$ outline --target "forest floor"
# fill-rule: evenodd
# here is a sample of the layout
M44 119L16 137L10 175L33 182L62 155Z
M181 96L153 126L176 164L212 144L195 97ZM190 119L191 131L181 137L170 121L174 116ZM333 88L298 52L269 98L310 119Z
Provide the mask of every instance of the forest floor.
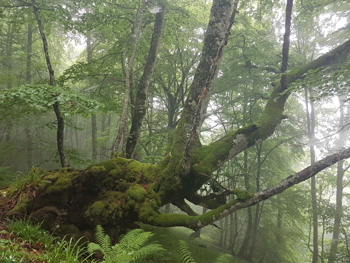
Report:
M153 258L152 262L157 263L177 263L182 261L179 251L180 240L185 241L188 245L188 249L195 262L215 262L219 255L229 252L216 245L210 237L206 235L201 235L201 238L191 238L190 235L192 231L188 229L180 227L170 228L162 228L146 225L142 225L142 228L147 231L154 233L152 241L159 243L166 249L166 253L159 257ZM46 245L42 242L34 242L31 240L27 240L22 236L22 233L17 233L11 230L9 226L10 221L6 219L0 219L0 262L29 262L42 263L53 262L50 260L45 260L51 253ZM10 261L9 250L15 248L13 260ZM18 261L18 255L20 255L21 261ZM238 263L243 263L243 261L234 261ZM78 261L68 261L71 262L80 262Z

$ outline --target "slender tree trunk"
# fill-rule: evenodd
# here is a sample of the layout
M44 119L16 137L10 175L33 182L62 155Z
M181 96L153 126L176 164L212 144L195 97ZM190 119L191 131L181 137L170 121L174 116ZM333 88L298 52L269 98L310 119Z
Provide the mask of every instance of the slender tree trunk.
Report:
M7 89L11 89L12 87L13 82L12 78L13 62L13 57L12 59L13 51L13 40L14 28L13 24L9 21L8 23L7 40L6 62L7 74Z
M32 51L33 33L33 28L32 24L28 24L28 26L27 31L28 29L27 36L27 50L26 69L26 83L29 84L31 83L32 79Z
M30 84L32 80L32 73L31 75L32 67L32 42L33 42L32 38L33 28L31 24L28 24L27 31L27 49L26 70L26 84ZM27 169L31 169L33 165L33 141L30 128L29 128L27 124L25 128L26 139L27 143L26 142L27 160Z
M317 211L318 207L317 203L316 184L316 180L313 176L311 179L311 187L312 209L312 214L313 236L313 252L312 250L313 256L312 263L318 263L318 256L319 252L318 245L318 213ZM314 140L315 121L314 104L312 100L309 100L308 90L306 88L304 89L305 93L306 109L307 120L307 124L308 136L310 143L310 151L311 165L314 164L316 159L314 146L312 144Z
M279 243L283 242L282 235L281 236L282 230L283 218L283 214L282 209L278 207L277 210L277 226L278 232L276 238L278 243ZM280 202L280 199L278 194L277 197L277 201Z
M96 114L92 113L94 114L91 114L91 129L92 149L92 161L95 162L97 161L98 149L97 151L98 146L97 137L97 127ZM91 32L88 32L87 37L87 45L86 49L87 53L87 62L89 65L92 61L93 52L92 45ZM88 84L89 88L91 85L91 81L89 77L88 79Z
M13 63L12 59L13 51L13 40L14 28L13 24L9 21L8 22L7 38L6 51L6 62L7 78L6 85L7 89L12 89L13 82L12 77L12 71ZM6 134L5 139L6 143L11 141L11 134L13 125L12 120L8 120L6 124L5 134Z
M254 223L253 221L252 230L252 239L250 249L248 254L247 257L248 260L252 260L253 258L257 236L258 231L258 227L260 219L260 216L263 210L263 206L260 207L260 203L258 203L255 208ZM262 162L261 157L262 147L262 143L256 146L257 152L257 165L258 167L256 175L256 192L260 192L260 182L261 170Z
M251 207L248 207L247 212L248 219L247 224L245 235L239 251L238 254L239 257L246 258L248 254L250 241L251 241L252 231L253 220L252 209ZM248 171L248 155L247 151L244 151L244 175L245 187L248 192L250 191L250 187Z
M329 253L328 259L328 263L336 263L336 256L339 240L340 231L341 225L343 205L342 206L343 194L343 185L344 169L343 164L344 166L344 160L338 162L337 167L336 193L336 207L334 215L333 233L331 247ZM340 107L340 112L339 127L341 131L338 140L336 144L337 149L335 150L340 150L344 148L343 145L345 144L347 136L347 127L345 126L349 121L349 114L350 106L345 117L344 110L344 101L339 97Z
M127 158L133 158L135 152L136 146L140 136L141 132L141 128L144 117L146 113L147 102L147 98L148 90L151 78L153 74L157 55L160 43L160 39L163 31L165 10L165 6L162 6L160 11L156 15L153 33L149 52L143 74L139 83L133 111L133 117L129 135L127 142L126 149L126 154Z
M101 161L105 158L107 149L107 142L104 142L100 144L100 147L99 152L100 156L99 160ZM101 119L101 133L104 138L106 135L106 115L104 114L102 114Z
M130 57L129 59L126 58L127 50L123 53L122 62L124 77L124 95L122 111L119 122L119 126L117 136L113 144L112 149L115 152L121 152L124 157L126 150L126 143L128 135L128 116L131 94L131 87L133 84L133 76L135 60L140 41L141 40L142 30L145 12L147 5L147 1L143 0L140 10L137 14L135 26L133 32L133 37L132 41L133 45Z
M97 161L98 150L97 149L98 145L97 140L97 125L96 114L91 114L91 118L92 140L92 161L95 162Z
M64 167L68 166L65 154L64 147L64 121L63 116L61 112L59 103L57 100L53 105L53 106L57 121L57 146L58 152L60 159L61 166ZM36 0L31 0L31 1L38 26L40 34L42 39L44 52L47 66L49 73L50 81L50 85L54 87L56 85L55 82L54 71L50 59L47 40L45 35L40 16L39 8L36 4Z

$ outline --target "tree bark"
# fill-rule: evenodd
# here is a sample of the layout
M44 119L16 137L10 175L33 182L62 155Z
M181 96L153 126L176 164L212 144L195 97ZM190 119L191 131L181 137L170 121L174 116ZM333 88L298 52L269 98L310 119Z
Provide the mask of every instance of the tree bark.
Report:
M160 11L156 15L153 33L150 47L143 74L139 83L133 111L133 115L132 122L126 146L126 158L133 158L135 153L136 146L140 136L141 132L141 128L144 117L146 113L147 103L147 98L149 85L153 74L156 60L160 43L161 36L163 31L164 23L165 10L165 6L162 6Z
M92 149L92 161L95 162L97 161L98 150L97 133L97 125L96 114L92 113L94 114L91 114L91 129ZM86 48L87 56L87 63L91 65L93 54L92 41L91 32L88 32L87 36L87 40L86 44L87 44ZM91 78L88 78L88 85L90 88L91 84Z
M126 154L126 144L128 136L128 115L130 103L132 81L133 75L136 56L139 45L141 38L145 12L147 5L147 1L143 0L141 7L136 16L136 21L132 36L132 42L131 40L133 46L131 52L130 58L127 59L127 48L123 54L122 61L123 72L124 76L124 97L123 102L122 113L120 117L118 131L117 136L114 142L112 147L112 151L117 152L121 152L124 157Z
M13 60L12 55L13 57L13 44L14 26L9 20L8 25L7 35L6 54L6 59L7 79L7 89L11 89L12 88L13 80L12 81Z
M253 221L252 208L248 206L247 211L247 217L248 215L247 225L244 238L241 245L240 249L238 253L238 256L242 258L247 258L248 253L249 249L249 245L251 241L253 227L252 229ZM244 176L245 188L249 193L250 191L250 186L248 170L248 152L244 150L244 166L243 164L244 170Z
M312 217L313 239L313 249L312 254L313 252L312 262L317 263L318 261L319 252L318 245L319 245L318 238L318 215L317 192L316 180L313 176L311 179L311 189L312 211ZM313 101L309 99L308 92L307 88L304 89L305 93L306 108L307 124L308 137L310 144L310 153L311 165L315 164L316 159L315 150L313 143L315 139L315 120L314 105ZM309 102L310 104L310 111L309 108Z
M182 164L182 177L188 177L192 162L192 152L194 147L199 145L199 140L198 136L200 131L201 126L204 120L204 116L212 91L212 85L216 77L222 57L224 48L227 44L228 39L237 11L238 0L234 2L227 0L214 1L212 6L211 13L202 51L202 56L194 77L179 123L178 127L175 133L173 148L173 154L178 154L184 152Z
M56 85L55 80L54 71L50 59L47 40L42 23L40 15L39 9L36 3L36 0L31 0L31 2L34 12L43 44L44 53L46 61L47 69L48 67L50 82L49 80L50 85L54 87ZM53 105L53 106L57 121L57 146L58 152L60 159L61 166L64 167L68 166L67 160L65 155L64 144L64 120L60 108L59 102L57 100Z
M28 24L27 31L27 49L26 70L26 84L30 84L32 80L32 45L33 39L32 41L33 35L33 28L31 24ZM26 142L27 158L27 169L31 169L33 165L33 141L30 127L26 126L25 129L26 138L27 144Z
M340 230L341 226L341 222L343 214L343 179L345 171L343 166L344 164L344 160L338 162L337 167L336 192L336 206L334 215L334 219L332 241L331 246L328 257L328 263L336 263L336 257L339 240ZM340 132L339 137L336 143L337 150L342 149L346 141L348 130L346 126L349 122L350 111L350 107L348 106L346 114L344 111L345 109L343 99L339 97L340 109L340 115L339 124Z

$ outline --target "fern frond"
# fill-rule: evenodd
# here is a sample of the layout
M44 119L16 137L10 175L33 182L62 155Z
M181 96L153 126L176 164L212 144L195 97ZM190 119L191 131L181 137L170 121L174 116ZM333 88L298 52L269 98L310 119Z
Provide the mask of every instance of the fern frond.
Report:
M146 258L149 256L159 254L165 251L165 249L159 244L151 244L144 246L139 249L133 253L132 258L133 256L133 263L144 263Z
M96 231L95 236L97 242L101 249L100 249L103 254L105 255L110 253L112 249L111 240L110 238L105 232L101 225L99 225L96 227Z
M132 261L132 256L128 254L119 254L117 255L109 255L109 257L104 258L103 263L131 263Z
M90 253L94 253L96 251L101 251L103 253L102 249L100 245L92 242L91 241L88 245L87 251Z
M234 257L233 257L229 254L221 254L215 261L215 263L234 263L236 261Z
M192 256L190 250L189 252L189 247L187 243L183 240L180 240L179 243L179 252L181 259L181 263L196 263Z
M150 232L145 232L144 230L140 229L134 229L126 234L120 241L119 244L120 248L127 251L134 251L139 249L154 235Z

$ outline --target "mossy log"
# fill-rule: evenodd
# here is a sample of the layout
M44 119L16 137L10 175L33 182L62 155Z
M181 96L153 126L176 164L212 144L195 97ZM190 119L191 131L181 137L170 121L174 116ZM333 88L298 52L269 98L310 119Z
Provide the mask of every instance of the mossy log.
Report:
M16 200L8 206L6 215L10 217L22 217L27 216L32 220L43 223L44 227L57 233L76 232L82 234L94 229L96 225L102 225L106 228L113 229L114 233L134 227L135 222L139 221L162 226L181 225L195 228L199 220L188 221L181 217L180 222L178 215L172 216L168 215L164 218L157 210L168 202L181 203L184 197L192 193L187 190L192 188L184 188L167 166L144 164L134 160L117 157L110 160L90 166L84 170L77 170L64 168L52 171L42 171L41 180L34 183L30 182L20 191L10 188L2 190L2 195L8 197L2 201L3 205L11 200Z

